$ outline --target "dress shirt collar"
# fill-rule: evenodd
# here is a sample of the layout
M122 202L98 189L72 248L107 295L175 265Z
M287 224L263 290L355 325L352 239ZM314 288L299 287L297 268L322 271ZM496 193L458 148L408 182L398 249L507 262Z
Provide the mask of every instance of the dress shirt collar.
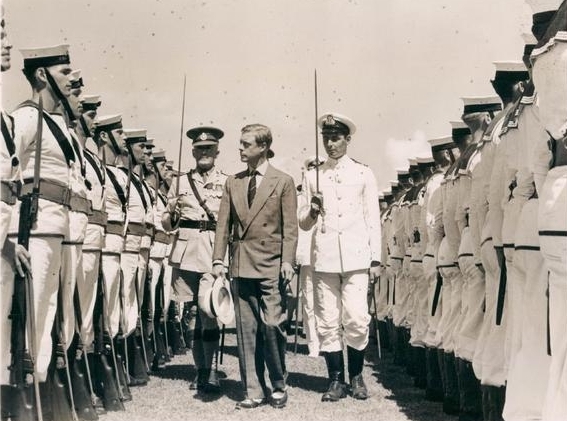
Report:
M331 168L340 168L345 166L350 160L350 159L347 154L346 154L341 157L337 159L332 158L328 158L327 162L330 164Z
M258 173L256 174L263 177L266 173L268 168L269 163L266 159L262 164L258 166L255 170ZM248 174L250 174L252 170L251 168L248 168Z

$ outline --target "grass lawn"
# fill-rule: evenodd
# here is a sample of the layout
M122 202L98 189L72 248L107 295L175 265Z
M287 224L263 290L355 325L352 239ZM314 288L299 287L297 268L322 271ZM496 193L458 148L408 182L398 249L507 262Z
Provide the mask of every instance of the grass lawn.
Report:
M441 404L429 402L424 399L424 391L413 387L413 379L405 373L404 369L393 364L391 354L383 351L382 360L378 359L375 345L369 345L364 372L365 378L371 397L365 401L357 401L349 396L336 403L322 403L320 399L327 386L325 362L322 356L316 359L308 357L305 341L300 338L298 353L293 355L293 336L288 336L288 351L286 362L288 369L289 398L287 406L282 409L275 409L268 405L251 410L237 410L234 405L244 397L240 382L236 349L236 336L232 333L227 333L224 360L219 369L226 377L221 380L222 394L214 397L202 396L189 389L189 383L195 375L191 354L175 357L164 369L153 375L147 386L132 389L133 401L126 403L126 412L110 413L100 417L101 421L140 421L233 420L276 421L347 420L400 421L405 420L434 421L457 420L442 413Z

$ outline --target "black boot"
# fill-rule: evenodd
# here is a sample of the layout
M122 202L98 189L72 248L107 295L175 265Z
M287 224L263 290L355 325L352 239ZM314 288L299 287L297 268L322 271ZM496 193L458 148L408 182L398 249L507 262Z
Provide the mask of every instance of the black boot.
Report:
M145 386L148 381L147 367L146 367L142 353L142 350L138 343L134 334L132 334L127 338L128 358L129 365L128 365L130 380L129 386Z
M443 412L449 415L458 415L460 406L459 403L459 388L454 353L444 353L444 363L443 368L445 372L445 392L443 404Z
M482 404L482 395L479 381L474 374L471 362L458 358L457 359L457 369L459 386L460 402L459 421L483 421Z
M427 384L427 378L426 380L427 372L426 367L425 348L421 347L414 347L415 364L415 368L416 372L414 380L414 386L421 389L425 389Z
M207 382L209 378L211 370L209 369L198 369L197 374L193 381L190 384L189 389L191 390L204 391L207 384Z
M122 402L120 398L119 387L116 381L116 375L113 368L109 362L106 354L102 353L103 354L88 354L90 363L92 364L91 374L93 375L93 382L95 385L95 393L100 394L104 408L108 411L121 411L125 410Z
M344 374L344 359L342 351L338 351L334 352L323 352L327 366L330 383L327 391L322 396L322 402L335 402L346 397L346 388Z
M426 363L427 367L426 380L427 382L425 394L425 398L430 401L439 402L443 402L443 393L441 377L438 361L437 352L436 348L426 348Z
M98 416L92 404L89 388L87 386L88 379L85 373L85 368L82 351L78 350L75 341L70 347L68 354L68 359L70 366L71 382L74 402L77 415L80 419L87 421L94 421L98 420Z
M357 350L351 347L347 347L348 367L351 390L352 395L354 399L364 400L368 398L368 392L362 376L362 372L364 364L364 358L365 350Z

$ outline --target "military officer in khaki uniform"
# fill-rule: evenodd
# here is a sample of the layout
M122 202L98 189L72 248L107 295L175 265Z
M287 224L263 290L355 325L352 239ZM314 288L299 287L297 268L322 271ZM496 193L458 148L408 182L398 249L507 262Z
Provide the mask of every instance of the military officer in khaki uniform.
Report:
M192 141L193 153L197 167L185 174L180 174L172 184L168 196L170 200L162 218L164 230L171 231L178 228L169 258L169 263L173 268L173 285L179 300L187 302L190 329L194 330L193 356L198 375L189 387L202 392L218 392L220 387L216 371L212 365L214 356L219 346L220 331L217 321L207 316L205 312L199 309L197 301L202 275L212 271L211 265L217 217L223 190L227 176L214 165L219 152L218 145L224 134L220 129L213 127L198 127L188 131L187 135ZM179 182L179 195L177 196L177 182Z

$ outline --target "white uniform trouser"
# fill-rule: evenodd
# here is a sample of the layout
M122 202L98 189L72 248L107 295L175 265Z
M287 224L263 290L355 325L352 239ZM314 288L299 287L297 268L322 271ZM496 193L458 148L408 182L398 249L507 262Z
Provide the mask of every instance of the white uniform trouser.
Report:
M437 281L437 277L436 258L430 254L426 253L423 258L423 265L425 278L428 286L427 297L428 326L424 341L427 347L438 347L440 344L437 335L438 328L441 317L442 296L439 297L437 308L434 315L432 315L432 311L433 303Z
M402 308L404 320L402 326L406 327L410 327L413 325L415 318L415 310L414 306L415 292L415 285L411 276L411 261L412 255L411 255L413 247L409 246L406 250L406 255L403 261L403 271L406 287L406 297L405 302Z
M427 331L428 311L428 301L427 296L428 286L423 269L423 253L418 247L414 247L412 253L412 257L410 265L410 282L414 285L413 290L414 320L411 327L410 338L410 344L415 347L424 347L424 338Z
M1 319L0 328L0 355L2 363L0 370L0 384L4 385L9 383L9 375L8 366L11 358L10 349L11 324L8 318L11 310L11 305L12 299L15 268L12 262L8 261L3 255L0 255L0 315ZM12 212L12 206L0 201L0 247L3 247L9 229Z
M343 350L343 339L346 345L357 350L364 350L368 342L368 327L370 320L370 316L368 312L367 295L369 280L368 269L340 273L313 272L313 279L315 290L315 316L318 335L322 352L334 352Z
M550 374L543 414L543 420L552 420L567 419L567 336L566 332L567 320L567 179L567 166L551 168L546 178L543 189L539 198L539 211L538 224L540 245L549 278L549 322L551 349L551 357Z
M155 241L150 250L150 256L148 264L148 267L151 271L150 300L151 300L150 304L151 306L150 311L154 321L158 321L155 316L157 305L156 306L157 288L161 272L165 270L164 263L168 244ZM167 307L165 307L164 303L159 303L159 306L164 306L163 310L165 314L167 311ZM150 326L150 334L153 329L153 326ZM165 281L163 287L165 293Z
M83 277L77 279L77 286L79 293L80 304L82 313L82 323L81 336L85 349L90 352L94 341L94 331L93 320L101 257L101 249L104 237L104 227L98 225L88 224L83 247Z
M389 290L390 276L388 270L383 270L380 277L379 282L376 284L377 288L376 294L377 310L377 316L378 320L383 321L387 318L389 310Z
M143 281L142 272L139 268L140 258L141 253L140 248L142 237L129 234L125 238L124 249L121 255L120 264L123 275L122 299L123 303L124 333L126 337L135 331L137 322L138 314L138 302L137 295L142 303Z
M525 198L512 198L504 207L503 217L502 236L506 261L507 274L506 291L506 303L508 315L507 319L505 348L506 366L510 367L511 358L519 347L519 343L520 335L519 330L521 325L520 321L523 311L521 304L523 291L518 284L518 270L515 264L515 233L518 220Z
M121 323L121 301L120 288L121 266L121 255L124 245L124 238L119 235L107 233L105 237L105 244L103 250L101 259L102 269L106 292L104 309L108 325L106 327L113 338L117 335ZM126 327L123 325L123 332Z
M314 309L314 294L313 269L311 265L302 265L300 269L299 279L302 299L303 319L303 325L309 352L309 356L317 357L320 351L319 340L317 335L316 324Z
M61 262L63 236L54 236L48 237L31 237L29 243L29 251L32 257L31 262L33 277L34 299L36 362L37 377L40 382L44 382L47 377L47 372L52 353L52 343L51 332L57 307L57 294L59 287L59 278ZM9 384L9 372L7 368L10 363L10 344L11 326L8 316L11 310L11 303L14 284L14 275L13 262L7 262L2 257L0 287L3 321L0 325L0 332L2 367L0 371L0 384Z
M401 261L401 267L397 272L395 283L394 297L393 316L393 324L397 327L405 327L407 324L407 310L409 302L409 297L410 293L409 288L409 283L407 276L408 271L404 268L409 264L410 257L404 257Z
M0 201L0 247L4 246L4 241L5 241L9 230L11 217L13 211L12 206Z
M538 199L530 199L523 207L518 221L515 240L514 265L517 271L515 280L518 293L513 296L521 301L513 305L519 308L517 323L518 339L518 347L511 355L507 380L506 395L503 416L505 420L523 421L541 419L549 374L550 358L547 353L547 274L539 247L539 241L537 227Z
M497 300L500 277L500 269L498 263L497 255L491 238L486 237L486 228L484 231L484 240L481 246L481 257L483 266L485 270L485 313L482 327L473 359L473 367L475 374L481 381L481 385L496 386L504 386L506 377L505 354L506 323L507 313L505 303L501 326L496 326L496 314ZM486 221L491 221L488 216Z
M63 323L62 332L66 348L67 350L71 344L76 328L77 321L75 314L74 296L76 285L84 285L83 259L82 246L84 241L88 219L87 215L79 212L69 211L69 222L70 226L69 235L63 242L61 269L61 275ZM80 308L81 315L83 319L86 314L86 309Z
M474 248L470 228L468 226L462 231L458 257L459 267L463 275L463 287L461 311L461 319L457 335L455 353L458 357L468 361L472 361L483 321L484 313L484 300L485 286L484 273L475 265Z

